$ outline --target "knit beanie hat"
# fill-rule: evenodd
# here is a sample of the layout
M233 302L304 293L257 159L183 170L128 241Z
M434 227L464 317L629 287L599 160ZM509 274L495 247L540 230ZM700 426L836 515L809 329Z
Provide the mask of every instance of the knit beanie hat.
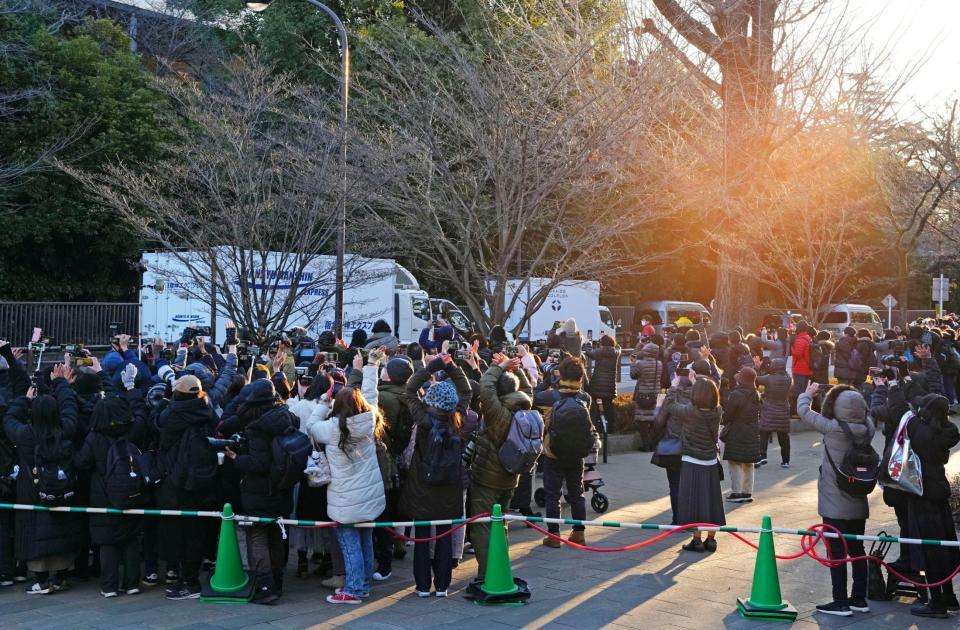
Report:
M567 335L574 335L577 331L577 323L574 318L570 318L563 323L561 327L561 332L565 332Z
M405 357L395 357L388 362L386 366L386 371L389 376L391 382L401 385L405 384L413 374L413 366L411 361Z
M247 391L246 402L253 403L267 402L276 400L277 394L273 382L269 379L261 379L244 386Z
M106 353L100 363L103 370L109 374L111 374L117 370L123 364L124 360L122 356L117 351L111 351Z
M73 388L78 395L83 396L94 394L103 390L103 386L99 374L95 373L91 370L84 368L78 370L73 384Z
M434 384L427 391L424 397L424 403L429 407L445 411L451 411L455 410L459 401L459 397L455 386L451 380L445 380Z
M355 329L352 334L350 345L352 347L362 347L366 345L368 338L366 331L362 329Z

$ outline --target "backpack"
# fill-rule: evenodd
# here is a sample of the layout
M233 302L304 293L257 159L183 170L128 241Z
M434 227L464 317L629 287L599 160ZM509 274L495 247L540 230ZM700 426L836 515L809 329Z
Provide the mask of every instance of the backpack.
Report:
M434 419L428 438L426 449L422 457L422 473L425 483L429 485L441 486L452 485L460 483L462 474L462 463L461 440L460 436L450 430L447 424Z
M851 370L858 371L862 370L863 365L861 355L858 349L854 345L851 349L848 360L848 366Z
M558 460L568 462L584 458L593 447L594 441L592 430L593 426L587 405L574 397L563 397L553 405L551 416L551 425L549 429L550 443L550 450Z
M142 465L143 453L125 437L118 437L110 446L107 452L105 473L103 480L106 496L111 506L120 509L129 509L142 507L148 504L150 498L147 478Z
M822 347L815 341L811 341L809 348L810 366L811 371L817 372L827 367L824 363L824 356Z
M530 472L534 467L543 449L544 420L537 410L518 410L514 414L505 440L499 449L498 454L499 461L505 470L513 474L525 474Z
M868 496L877 485L881 459L868 439L856 440L847 422L836 420L850 443L838 468L825 445L827 457L836 474L837 484L840 490L852 496Z
M38 443L34 450L34 462L32 473L34 486L40 504L49 506L66 505L74 498L78 482L77 475L73 465L73 450L69 442L56 441L52 443Z
M176 458L168 477L175 487L190 492L207 492L216 488L218 481L218 460L216 452L207 439L207 435L196 426L189 426L184 432L180 441Z
M304 478L308 460L314 449L312 442L309 437L292 426L285 428L283 433L274 437L271 442L271 463L270 480L272 489L281 490L287 490L291 489Z

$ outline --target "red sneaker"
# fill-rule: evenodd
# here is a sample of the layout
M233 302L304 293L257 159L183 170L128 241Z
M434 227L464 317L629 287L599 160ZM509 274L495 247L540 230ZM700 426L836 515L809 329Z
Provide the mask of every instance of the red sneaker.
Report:
M333 604L341 604L358 605L362 603L362 600L346 593L341 592L326 597L327 602Z

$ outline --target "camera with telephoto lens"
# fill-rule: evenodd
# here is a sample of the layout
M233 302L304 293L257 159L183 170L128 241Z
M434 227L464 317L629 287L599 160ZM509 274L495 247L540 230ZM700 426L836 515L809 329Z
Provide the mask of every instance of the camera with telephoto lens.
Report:
M464 343L457 341L450 341L448 344L448 353L453 355L457 360L465 360L470 358L471 354L471 350Z
M227 448L228 448L236 452L238 450L246 443L246 437L242 434L238 433L224 439L212 437L207 438L209 445L217 451L222 451Z

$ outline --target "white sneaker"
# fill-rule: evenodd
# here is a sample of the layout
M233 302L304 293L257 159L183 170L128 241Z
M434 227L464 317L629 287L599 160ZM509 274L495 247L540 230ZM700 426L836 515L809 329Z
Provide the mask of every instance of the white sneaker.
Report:
M421 598L427 598L431 596L431 594L429 591L425 592L421 591L416 591L417 596Z
M101 595L105 598L114 598L118 597L118 592L114 591L106 592L101 591Z
M140 593L140 589L135 587L135 588L128 589L125 591L126 595L136 595Z
M51 591L49 584L43 584L36 582L30 588L26 589L25 593L29 595L44 594L49 594Z
M436 591L435 594L436 597L440 597L442 598L447 597L447 591Z
M372 579L376 581L384 581L392 576L392 571L385 574L382 574L378 571L372 575Z

